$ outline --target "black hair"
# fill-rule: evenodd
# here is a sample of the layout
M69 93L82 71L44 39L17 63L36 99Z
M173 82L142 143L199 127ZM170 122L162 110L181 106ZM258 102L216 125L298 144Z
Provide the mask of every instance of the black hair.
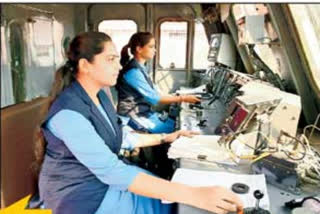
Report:
M105 42L112 41L110 37L106 34L101 32L85 32L76 36L71 42L68 49L67 54L67 60L65 64L56 71L55 75L55 79L49 96L49 100L48 104L44 109L42 113L45 117L49 110L51 105L55 100L59 94L75 80L78 72L78 66L79 60L83 58L89 60L87 61L92 62L95 55L99 54L103 51ZM35 131L35 149L34 147L36 161L33 165L33 169L38 173L39 173L44 157L46 147L47 143L44 138L42 133L41 126L45 119L43 119L37 127Z
M123 47L121 51L121 57L120 62L123 68L128 62L129 62L130 58L128 51L129 47L132 55L135 55L137 46L138 47L142 47L149 43L152 38L154 38L153 34L149 32L140 32L133 34L130 39L128 44Z

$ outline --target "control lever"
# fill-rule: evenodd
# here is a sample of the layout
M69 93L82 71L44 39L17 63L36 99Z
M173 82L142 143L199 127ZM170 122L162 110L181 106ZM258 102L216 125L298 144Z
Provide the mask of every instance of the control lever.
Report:
M204 109L203 105L202 107L200 103L201 102L198 102L194 104L189 104L189 108L192 109L196 108L199 109Z
M255 195L253 196L257 199L256 200L255 210L259 210L259 204L261 199L263 198L264 194L259 190L255 190L253 194Z
M264 194L265 193L263 193L259 190L255 190L253 194L256 200L256 204L255 207L247 208L245 208L243 213L246 214L270 214L270 212L259 207L260 200L263 198Z
M204 124L208 121L205 119L204 120L200 120L200 121L197 125L200 127L206 127L206 124Z
M259 207L260 200L263 198L264 194L259 190L255 190L253 194L256 200L256 202L255 207L251 207L245 208L242 210L237 212L237 214L270 214L270 212ZM235 214L234 212L232 213L227 213L230 214ZM234 191L234 187L232 190ZM239 185L238 183L237 185Z
M210 100L208 104L209 106L218 99L219 99L219 97L214 95L212 99Z

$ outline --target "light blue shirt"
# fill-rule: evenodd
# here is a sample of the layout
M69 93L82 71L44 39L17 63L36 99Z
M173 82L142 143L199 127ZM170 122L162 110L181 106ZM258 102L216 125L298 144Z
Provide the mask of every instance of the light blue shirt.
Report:
M136 147L135 146L139 141L140 140L137 133L134 133L134 130L130 127L127 124L130 118L122 116L117 116L121 119L122 123L122 132L123 130L122 137L122 143L121 148L124 149L132 150ZM114 128L111 122L106 113L101 105L99 105L98 108L109 124L111 126L114 133L116 136Z
M146 69L142 64L143 71L137 68L133 68L129 70L124 74L124 78L127 83L136 90L143 96L146 101L153 105L155 105L159 103L161 97L157 90L156 90L149 85L142 72L147 75ZM154 112L146 118L141 117L134 119L139 122L142 126L152 133L169 133L174 131L175 127L175 123L172 119L168 118L167 120L163 121L159 119L159 115Z
M125 164L123 161L119 160L117 155L113 153L103 140L97 133L91 123L83 116L79 113L71 110L62 110L52 117L48 122L47 127L55 136L64 141L65 144L78 160L83 164L94 174L95 174L100 181L107 184L116 186L121 190L126 190L138 173L142 171L137 167ZM123 145L130 148L134 147L134 143L129 142ZM106 116L107 121L109 120Z
M76 158L90 170L100 181L109 185L109 188L104 197L104 198L95 214L105 214L109 213L126 214L169 214L171 209L169 205L164 205L158 200L137 195L128 191L128 188L139 173L143 172L149 174L150 173L138 167L131 165L126 165L123 161L119 160L117 155L112 152L95 130L91 123L83 116L79 113L71 110L61 110L48 121L47 126L50 131L57 137L61 139ZM123 127L123 142L122 147L133 148L138 141L137 134L131 133L132 129L125 125ZM99 109L110 125L111 123L103 108L99 107ZM123 122L128 119L121 118Z
M124 74L124 78L127 83L136 90L143 96L146 101L153 105L159 104L158 103L160 99L161 98L159 93L155 89L150 86L142 73L141 73L140 69L134 68L133 68L129 70ZM141 71L145 73L145 75L149 75L144 71L143 70Z

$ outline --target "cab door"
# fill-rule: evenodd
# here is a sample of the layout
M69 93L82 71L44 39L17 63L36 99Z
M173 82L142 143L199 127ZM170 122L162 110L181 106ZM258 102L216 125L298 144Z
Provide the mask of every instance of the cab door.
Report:
M200 5L188 4L155 4L153 9L154 21L154 32L156 37L157 53L154 65L154 72L153 77L155 82L163 93L173 93L182 86L190 86L193 72L197 70L205 70L207 67L207 56L209 45L203 24L197 21L196 7L200 7Z

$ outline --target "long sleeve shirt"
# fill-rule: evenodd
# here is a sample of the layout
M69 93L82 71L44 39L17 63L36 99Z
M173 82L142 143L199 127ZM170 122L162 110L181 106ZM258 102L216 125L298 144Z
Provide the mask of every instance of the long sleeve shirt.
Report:
M75 157L103 182L109 184L109 188L104 198L95 214L117 213L120 214L170 214L171 209L169 205L164 205L158 200L137 195L128 191L128 188L139 172L150 173L136 166L128 165L118 159L117 155L112 152L97 133L91 123L83 116L77 112L69 110L62 110L55 115L49 120L47 125L49 130L57 137L64 141L69 150L73 153ZM132 133L132 129L125 125L123 127L123 139L122 148L130 149L134 148L139 139L137 135ZM101 106L98 107L108 123L112 124ZM124 124L126 118L121 118Z
M153 105L159 104L158 103L161 97L157 90L156 90L149 85L144 76L141 72L144 72L145 75L148 75L146 71L145 70L141 70L141 71L137 68L132 68L124 74L124 78L130 86L137 90L144 98L146 101Z
M104 183L111 185L116 185L119 189L124 190L130 185L138 173L142 171L137 167L125 164L122 160L118 159L117 154L113 153L96 132L91 123L83 116L77 112L69 110L62 110L52 117L48 122L48 129L57 137L64 141L65 144L78 160L83 164ZM125 131L124 136L125 140L124 147L133 148L135 141L130 141L130 138L137 140L135 136L131 136L131 133ZM99 109L103 111L103 114L110 123L109 119L101 107ZM74 125L70 125L70 120Z

